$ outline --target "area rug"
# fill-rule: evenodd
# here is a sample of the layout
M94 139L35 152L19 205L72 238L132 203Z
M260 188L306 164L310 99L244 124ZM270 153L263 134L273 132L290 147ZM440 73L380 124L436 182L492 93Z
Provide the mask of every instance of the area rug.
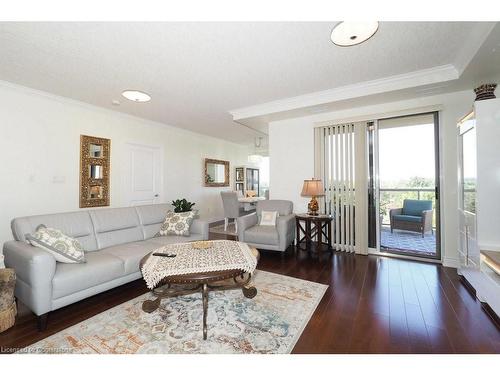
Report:
M383 227L381 231L381 247L385 248L394 249L412 252L416 254L435 255L436 251L436 238L434 233L426 233L424 237L419 233L401 230L394 230L394 234L390 232L390 228Z
M254 299L248 299L243 296L241 289L210 292L208 308L208 338L205 342L202 337L202 302L200 293L162 300L161 307L151 314L143 312L141 308L142 302L150 297L148 293L113 308L55 334L28 347L22 352L39 353L101 353L116 354L149 353L153 354L166 353L290 353L323 296L329 286L264 271L256 271L253 282L259 292Z

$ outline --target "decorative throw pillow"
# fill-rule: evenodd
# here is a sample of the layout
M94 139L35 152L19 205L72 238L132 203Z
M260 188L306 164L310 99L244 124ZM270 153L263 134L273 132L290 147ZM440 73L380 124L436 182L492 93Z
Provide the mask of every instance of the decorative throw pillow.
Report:
M67 263L84 263L86 262L83 248L81 244L77 239L67 236L58 229L49 228L44 225L41 225L36 228L36 232L32 234L27 234L26 238L29 243L34 246L45 250L53 255L58 262Z
M190 227L198 211L194 210L192 211L176 213L171 211L167 212L164 223L161 226L157 236L175 235L186 236L190 236Z
M278 215L278 211L261 211L260 225L263 226L275 226Z

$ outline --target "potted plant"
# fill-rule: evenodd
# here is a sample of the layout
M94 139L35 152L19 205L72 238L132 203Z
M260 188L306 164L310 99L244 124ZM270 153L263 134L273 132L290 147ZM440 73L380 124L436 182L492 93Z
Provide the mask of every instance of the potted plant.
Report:
M192 207L196 204L194 203L188 202L187 200L183 198L184 199L178 199L174 201L172 201L172 205L174 206L174 212L178 213L192 211Z

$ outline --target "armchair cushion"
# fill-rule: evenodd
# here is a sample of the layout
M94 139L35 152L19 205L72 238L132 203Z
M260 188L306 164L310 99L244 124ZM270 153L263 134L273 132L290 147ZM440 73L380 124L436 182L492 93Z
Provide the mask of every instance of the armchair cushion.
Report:
M271 226L255 225L245 231L245 242L268 245L278 245L279 241L279 235L277 230L275 226Z
M419 200L405 199L403 203L403 215L416 216L422 216L422 212L426 210L432 210L432 201L428 200Z
M268 226L276 226L276 220L278 216L278 212L276 211L261 211L261 215L259 225Z
M393 215L393 220L399 221L414 222L422 222L422 216L403 215Z

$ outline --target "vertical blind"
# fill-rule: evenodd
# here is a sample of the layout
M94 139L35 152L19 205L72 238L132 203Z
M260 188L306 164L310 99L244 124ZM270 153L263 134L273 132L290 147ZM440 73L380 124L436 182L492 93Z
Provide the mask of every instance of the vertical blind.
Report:
M332 215L333 219L334 233L332 246L339 251L354 252L356 244L355 201L356 172L355 127L354 123L349 123L316 128L316 141L317 155L316 172L324 183L325 195L323 202L325 213Z

